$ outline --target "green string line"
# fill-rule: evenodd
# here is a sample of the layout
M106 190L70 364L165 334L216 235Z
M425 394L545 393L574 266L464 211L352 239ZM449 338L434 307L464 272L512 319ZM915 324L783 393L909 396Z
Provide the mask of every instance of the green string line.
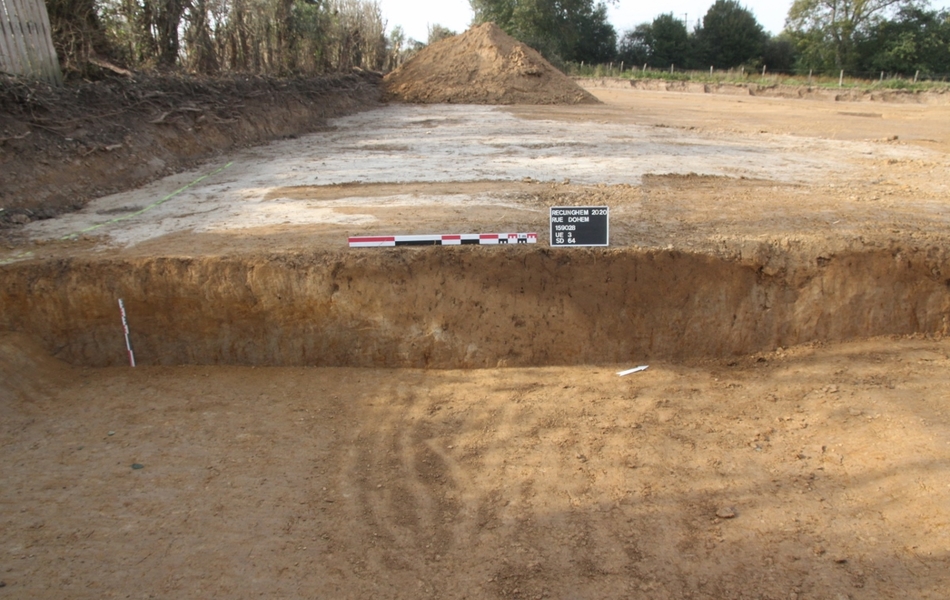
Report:
M169 194L157 201L135 212L94 225L75 233L68 234L62 237L63 240L73 238L105 226L123 221L140 215L162 204L204 180L223 171L231 166L234 162L230 162L216 170L201 177Z
M12 263L22 259L28 258L34 254L32 251L28 251L17 254L5 259L0 259L0 266Z

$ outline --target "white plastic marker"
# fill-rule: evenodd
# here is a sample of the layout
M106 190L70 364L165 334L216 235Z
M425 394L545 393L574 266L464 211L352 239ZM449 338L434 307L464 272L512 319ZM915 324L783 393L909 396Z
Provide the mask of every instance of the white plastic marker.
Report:
M124 330L125 341L131 368L136 366L133 352L130 341L130 334L124 304L122 299L118 299L118 303L120 308L121 317Z
M617 372L617 375L622 377L628 375L638 372L644 371L648 369L648 365L638 366L638 367L623 371Z
M467 245L471 244L484 245L509 244L537 244L537 233L494 233L492 234L460 234L438 235L394 235L372 236L348 237L349 247L389 247L409 245Z

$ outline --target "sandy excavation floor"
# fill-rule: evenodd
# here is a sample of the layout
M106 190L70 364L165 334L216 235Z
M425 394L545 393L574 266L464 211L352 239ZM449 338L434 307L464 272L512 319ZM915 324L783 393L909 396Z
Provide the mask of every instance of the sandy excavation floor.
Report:
M950 410L950 343L921 340L879 340L828 347L798 348L728 364L660 365L622 379L603 366L462 371L207 367L67 369L19 339L3 338L0 353L17 371L4 374L0 508L3 594L18 598L200 597L381 598L946 598L950 540Z
M884 337L838 344L813 344L732 359L650 364L650 369L620 379L615 372L641 363L453 370L192 366L91 369L59 363L29 335L1 333L0 343L0 594L13 598L706 598L791 599L948 598L950 575L950 341L937 337ZM343 249L347 234L546 230L547 207L559 203L608 203L613 246L635 250L663 248L741 258L764 242L779 244L806 262L850 248L946 248L950 179L950 106L856 104L596 89L603 106L489 108L392 106L338 120L331 131L248 151L133 192L100 199L79 213L28 225L25 238L0 251L0 262L11 267L64 257L225 256ZM228 163L227 167L141 214L135 214Z
M0 261L68 252L71 247L128 248L142 245L146 254L204 253L245 246L249 249L345 248L346 236L370 232L409 233L457 233L516 228L547 233L547 208L554 203L604 202L612 206L612 246L716 246L723 236L736 239L784 236L820 236L825 244L880 233L880 223L888 223L888 234L942 232L947 224L949 106L857 104L672 93L596 90L608 104L597 106L495 108L482 106L394 105L334 120L330 131L249 150L132 191L95 200L82 211L31 224L24 230L32 240L56 247L0 251Z

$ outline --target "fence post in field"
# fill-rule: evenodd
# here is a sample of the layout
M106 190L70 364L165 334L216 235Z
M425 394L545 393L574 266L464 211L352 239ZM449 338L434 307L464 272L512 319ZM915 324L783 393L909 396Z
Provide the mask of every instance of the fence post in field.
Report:
M914 81L912 82L916 84L918 82L918 78L920 73L920 70L917 70L915 74Z
M843 86L843 82L844 70L842 70L840 71L839 80L839 88Z
M59 85L63 82L58 60L51 38L51 29L47 9L43 0L0 0L0 72L42 80L55 85Z

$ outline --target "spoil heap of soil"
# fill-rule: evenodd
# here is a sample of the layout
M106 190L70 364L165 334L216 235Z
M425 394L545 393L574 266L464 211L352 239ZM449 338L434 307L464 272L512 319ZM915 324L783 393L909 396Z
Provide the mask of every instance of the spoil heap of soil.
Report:
M536 51L512 38L493 23L486 23L469 29L466 33L436 42L421 51L409 61L384 78L385 93L388 99L414 103L503 104L566 104L599 103L597 99L555 68Z

